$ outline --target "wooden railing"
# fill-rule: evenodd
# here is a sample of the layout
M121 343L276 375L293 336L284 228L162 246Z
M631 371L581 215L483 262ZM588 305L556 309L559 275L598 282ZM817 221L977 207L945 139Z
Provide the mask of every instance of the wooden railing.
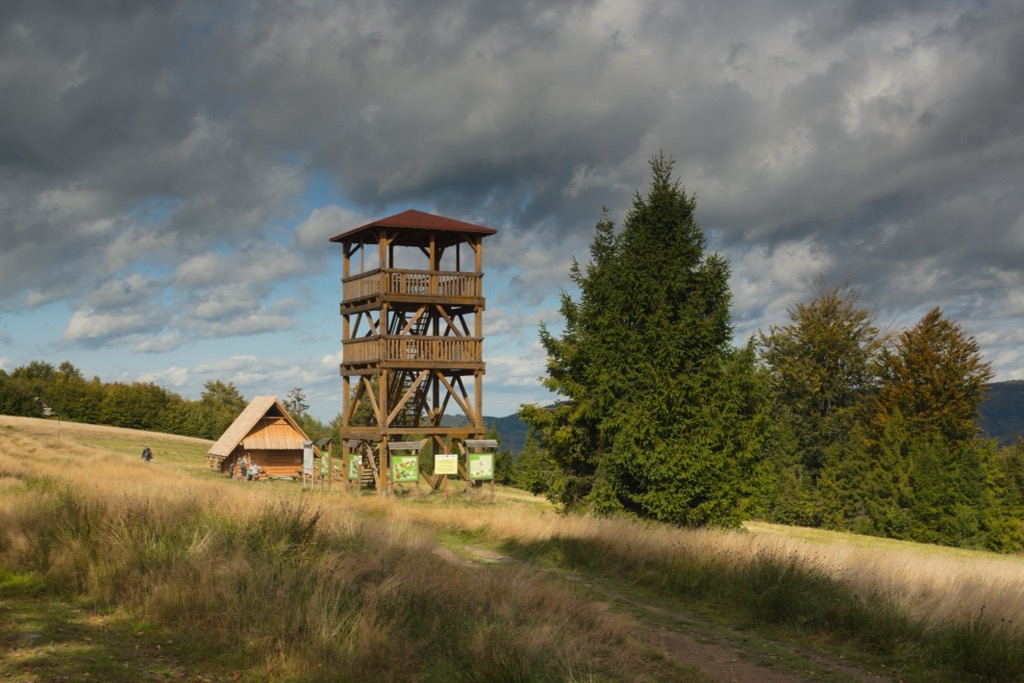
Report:
M468 297L477 298L482 296L482 274L456 271L437 271L398 269L376 269L343 279L343 301L366 299L382 295L405 295L447 297Z
M413 361L455 363L473 363L482 361L482 339L474 337L388 336L381 337L376 336L343 341L343 365L373 362Z

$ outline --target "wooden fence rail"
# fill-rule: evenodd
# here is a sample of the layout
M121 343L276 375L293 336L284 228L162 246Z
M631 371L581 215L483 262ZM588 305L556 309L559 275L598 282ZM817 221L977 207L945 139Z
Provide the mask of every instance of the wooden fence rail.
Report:
M343 279L343 301L349 301L365 299L383 295L397 295L478 298L482 296L482 274L465 272L398 269L376 269Z
M386 335L360 338L343 342L343 360L344 364L375 362L405 361L468 362L482 362L482 338L466 337L396 336Z

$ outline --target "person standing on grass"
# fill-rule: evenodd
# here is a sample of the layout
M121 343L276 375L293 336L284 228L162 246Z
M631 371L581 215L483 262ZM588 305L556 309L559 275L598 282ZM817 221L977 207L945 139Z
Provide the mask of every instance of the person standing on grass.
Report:
M249 467L249 459L247 454L243 454L238 462L239 472L238 478L241 480L245 480L247 477L247 471Z
M142 452L141 457L142 460L147 463L152 461L153 457L150 447L145 446Z

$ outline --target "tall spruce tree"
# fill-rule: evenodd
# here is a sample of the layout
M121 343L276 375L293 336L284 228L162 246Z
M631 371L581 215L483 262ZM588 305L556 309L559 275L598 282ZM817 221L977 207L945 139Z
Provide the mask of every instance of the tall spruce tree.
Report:
M574 262L570 276L579 289L578 300L563 293L561 312L565 320L564 332L558 338L542 327L540 337L548 355L547 386L567 399L551 409L524 408L522 416L532 425L559 472L550 490L553 498L567 508L583 507L602 513L624 511L672 523L730 525L740 522L764 428L762 383L754 367L753 347L737 350L731 346L729 266L718 254L705 254L706 238L694 219L695 201L672 177L673 161L661 154L651 160L652 180L646 197L637 193L619 233L605 216L597 225L586 268Z

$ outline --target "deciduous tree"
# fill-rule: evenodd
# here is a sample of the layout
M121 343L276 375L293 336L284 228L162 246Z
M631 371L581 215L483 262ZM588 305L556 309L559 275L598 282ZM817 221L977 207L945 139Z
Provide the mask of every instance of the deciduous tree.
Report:
M200 403L203 410L205 426L206 438L217 439L246 407L247 403L233 382L225 383L219 380L209 380L204 385L205 390L201 396Z
M309 407L303 390L299 387L295 387L289 391L283 402L284 406L294 418L296 418L307 411Z
M816 481L831 446L842 441L850 432L857 420L862 418L876 383L876 360L881 349L881 338L870 313L858 304L859 293L847 285L828 288L820 278L815 285L815 297L808 303L797 303L788 310L790 324L783 326L771 326L768 333L759 335L760 356L768 368L775 406L783 406L792 420L792 428L802 463L812 480Z
M986 384L992 377L991 365L982 359L977 342L955 322L945 318L939 308L933 308L914 326L898 334L883 352L881 360L882 379L877 401L878 419L883 425L897 410L904 416L912 433L923 433L933 430L951 444L963 444L977 437L981 431L978 422Z

